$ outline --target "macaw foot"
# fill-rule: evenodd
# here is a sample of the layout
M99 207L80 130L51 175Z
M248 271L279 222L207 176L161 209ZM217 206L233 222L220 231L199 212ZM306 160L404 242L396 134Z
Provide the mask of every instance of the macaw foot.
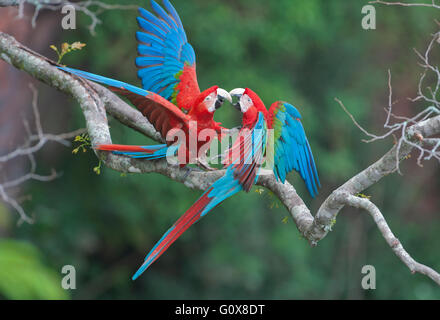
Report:
M193 170L193 168L188 166L185 167L186 171L183 177L184 182L185 181L189 175Z
M198 167L206 171L214 171L218 169L213 168L210 166L209 165L204 158L197 158L196 161Z
M214 171L219 170L210 166L209 165L206 160L201 158L197 158L196 161L196 165L200 168L205 171ZM186 180L190 173L194 172L194 168L189 166L186 166L185 169L186 171L183 177L183 180Z

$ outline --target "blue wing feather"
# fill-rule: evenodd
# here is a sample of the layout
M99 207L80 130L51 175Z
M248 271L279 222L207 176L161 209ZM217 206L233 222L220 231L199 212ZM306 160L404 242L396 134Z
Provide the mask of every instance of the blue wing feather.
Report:
M178 26L179 33L180 33L185 43L187 40L187 38L185 32L182 30L184 30L183 25L179 16L177 12L170 2L167 0L163 0L164 5L166 9L170 12L174 20L177 22Z
M150 1L150 2L153 9L156 13L159 16L172 28L177 30L178 27L177 27L176 23L172 20L164 9L158 4L153 0Z
M150 32L159 37L162 39L164 39L166 35L165 31L153 23L151 23L141 17L137 17L137 21L139 26L144 30L148 32Z
M141 16L148 21L160 27L165 31L167 31L169 27L168 26L167 24L145 9L140 7L138 10Z
M317 195L320 184L316 166L311 149L301 122L301 116L297 109L289 103L283 102L276 102L271 109L273 118L273 122L281 126L274 129L280 134L275 142L274 140L274 172L276 179L284 183L287 175L290 171L294 170L298 172L304 181L308 190L313 198Z
M137 75L141 79L143 88L159 94L166 99L171 101L174 95L176 86L179 82L179 73L183 71L185 63L192 66L195 65L196 60L194 50L187 40L186 34L179 16L174 8L168 0L163 0L164 9L156 1L151 0L151 6L154 14L142 8L139 8L140 17L136 18L141 31L136 32L136 37L139 42L138 49L139 56L136 60L136 66L140 68ZM150 81L148 79L156 75L150 67L158 68L163 75L162 79L167 80L162 82ZM164 57L163 61L151 57Z
M157 47L155 48L159 48L163 47L163 40L155 36L144 32L138 31L136 33L136 38L139 42L151 44L151 45Z
M164 57L163 54L163 50L160 49L160 48L144 45L139 45L137 49L138 50L138 54L144 56L155 56ZM143 71L143 69L139 70L142 71Z

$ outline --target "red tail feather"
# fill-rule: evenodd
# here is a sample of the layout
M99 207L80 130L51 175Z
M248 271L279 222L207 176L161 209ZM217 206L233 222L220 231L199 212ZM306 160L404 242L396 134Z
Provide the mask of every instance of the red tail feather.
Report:
M170 233L165 236L158 244L154 251L150 253L150 255L145 259L148 260L150 256L155 256L154 260L150 261L150 265L161 256L168 248L173 243L192 225L200 219L202 210L209 204L212 199L207 196L209 192L207 192L193 204L176 222L173 226L174 227Z
M131 152L138 152L153 153L158 150L156 149L146 149L141 146L120 145L117 144L111 144L107 145L99 145L95 148L98 150L105 151L112 151Z

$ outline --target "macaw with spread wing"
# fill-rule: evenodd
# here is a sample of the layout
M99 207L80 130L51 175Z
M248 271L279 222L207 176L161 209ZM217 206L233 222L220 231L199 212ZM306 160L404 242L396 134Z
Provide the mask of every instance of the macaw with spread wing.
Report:
M142 89L123 82L67 67L59 67L63 70L84 78L107 85L113 91L125 97L142 112L164 139L175 130L181 129L185 135L186 140L177 146L175 139L164 144L148 146L108 145L98 145L97 149L124 155L135 158L154 159L163 158L169 155L185 155L185 159L179 158L181 166L200 161L198 153L200 148L210 142L211 137L198 138L199 132L205 129L211 129L218 133L223 129L218 122L213 121L214 112L227 100L232 102L232 98L226 90L214 86L201 92L197 81L195 55L193 48L188 42L181 20L174 8L168 0L163 0L164 9L153 0L151 0L151 5L155 15L144 9L139 7L140 17L136 17L141 30L135 33L138 41L138 56L136 60L136 65L139 69L138 76L142 81ZM191 129L197 137L196 150L190 150L190 133Z
M249 192L258 179L263 161L264 156L273 166L273 171L277 180L284 183L287 175L290 171L295 170L301 175L312 197L316 196L320 185L317 171L310 146L300 120L301 116L295 107L285 102L275 102L268 111L264 104L257 94L251 90L238 88L231 91L230 95L240 97L236 107L243 113L242 128L233 146L225 153L229 163L225 175L212 184L204 193L163 236L146 257L144 262L133 277L133 281L142 274L154 261L158 259L177 238L191 226L221 202L242 190ZM273 129L274 139L268 139L268 129Z

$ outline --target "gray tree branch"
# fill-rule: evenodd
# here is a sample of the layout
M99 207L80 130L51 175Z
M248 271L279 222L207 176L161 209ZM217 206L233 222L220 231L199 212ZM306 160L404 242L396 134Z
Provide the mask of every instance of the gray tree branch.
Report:
M433 2L429 3L420 3L414 2L416 3L410 2L393 2L378 0L374 0L376 1L371 1L368 3L373 4L380 4L390 6L395 6L414 7L426 7L431 8L440 9L440 6L436 4L434 0L430 0Z
M431 268L419 263L412 258L403 247L400 241L395 236L388 225L380 210L368 199L353 196L347 193L339 192L335 199L341 203L365 210L370 214L387 243L399 259L409 268L412 273L421 273L431 278L435 282L440 285L440 274Z
M29 123L26 119L23 122L25 130L28 134L28 138L23 146L19 147L5 155L0 156L0 167L20 157L27 157L30 167L28 172L11 180L2 179L0 182L0 198L6 203L16 210L20 218L17 223L20 224L23 222L32 223L33 219L27 214L19 202L11 194L10 190L20 186L27 181L34 180L42 182L52 181L59 176L53 168L50 175L41 175L36 173L37 165L35 158L35 153L42 149L48 142L55 142L69 147L71 143L67 140L85 131L81 129L67 133L57 134L47 134L43 131L37 104L38 100L38 92L34 86L30 85L33 94L32 105L34 116L35 125L37 133L32 135Z

